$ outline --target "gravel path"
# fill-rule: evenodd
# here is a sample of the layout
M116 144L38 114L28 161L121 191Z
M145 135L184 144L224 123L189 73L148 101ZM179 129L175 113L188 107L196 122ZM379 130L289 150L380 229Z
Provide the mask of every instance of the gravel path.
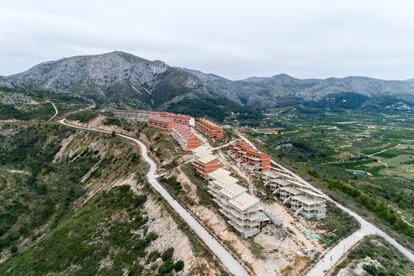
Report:
M58 115L58 110L56 106L53 102L48 101L53 107L55 111L55 114L48 120L51 121Z

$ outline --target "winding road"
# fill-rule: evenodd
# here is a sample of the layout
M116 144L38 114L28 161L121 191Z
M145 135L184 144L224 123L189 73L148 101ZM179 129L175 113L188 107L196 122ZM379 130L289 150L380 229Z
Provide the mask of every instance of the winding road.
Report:
M59 113L57 108L55 104L53 102L49 101L46 102L48 102L52 105L55 111L55 114L48 120L51 121L59 114L57 113Z
M190 213L175 200L159 182L156 175L157 167L156 163L149 157L147 148L140 140L121 134L117 133L117 135L133 142L139 145L143 159L149 164L150 168L146 176L150 184L164 199L188 225L206 245L217 257L228 271L234 275L241 276L249 275L243 266L233 257L231 253L224 248ZM86 128L69 124L65 122L65 118L59 121L63 125L79 129L105 133L110 134L110 132L93 128Z
M414 263L414 254L409 250L396 241L396 240L362 217L341 204L337 202L302 178L278 163L272 160L272 164L277 166L289 174L297 178L301 182L307 185L321 194L329 201L336 205L339 208L350 215L358 221L360 225L359 229L346 238L342 240L336 245L327 251L321 260L308 272L307 276L318 276L323 275L334 267L343 256L355 245L366 236L371 235L377 235L383 238L397 249L402 254ZM255 145L239 132L236 132L238 136L256 149Z
M359 222L360 228L349 236L342 240L336 245L327 251L324 255L307 274L309 276L318 276L323 275L334 267L344 255L366 236L371 235L377 235L383 238L397 249L412 262L414 263L414 256L412 252L400 244L393 238L365 219L351 210L330 198L329 196L323 193L308 182L278 163L272 160L272 164L276 166L295 177L300 181L323 195L326 199L334 204L339 208L353 217ZM159 182L156 175L157 165L149 156L147 147L139 140L122 134L117 133L117 135L133 142L139 145L143 159L149 164L150 168L146 176L150 184L165 200L177 213L217 257L228 271L235 275L239 276L249 275L245 269L231 254L183 207L167 192ZM70 127L109 134L109 131L92 128L88 128L67 124L63 118L59 123ZM255 147L248 139L238 132L238 136L245 141ZM55 110L55 114L50 120L54 119L58 113L56 106L51 102Z

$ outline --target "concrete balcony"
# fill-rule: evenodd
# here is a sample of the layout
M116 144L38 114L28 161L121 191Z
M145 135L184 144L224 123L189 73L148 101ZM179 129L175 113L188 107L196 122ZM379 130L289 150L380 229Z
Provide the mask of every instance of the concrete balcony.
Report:
M247 228L238 226L238 225L231 221L228 221L228 223L234 227L240 233L243 238L246 238L254 236L261 232L259 228Z
M260 219L263 217L258 214L250 215L249 216L233 210L231 209L230 209L226 211L228 212L236 219L241 221L246 220L248 220L252 222L260 222Z
M307 212L303 210L299 213L303 216L308 219L313 219L311 218L320 219L324 219L326 216L326 212Z
M258 227L260 226L260 222L258 221L253 221L242 219L235 218L235 217L230 215L229 219L241 227Z

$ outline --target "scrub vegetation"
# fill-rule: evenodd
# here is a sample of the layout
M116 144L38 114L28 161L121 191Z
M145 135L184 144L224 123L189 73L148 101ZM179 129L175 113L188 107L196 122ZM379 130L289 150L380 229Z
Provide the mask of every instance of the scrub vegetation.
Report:
M367 257L375 262L367 263L362 265L363 269L369 275L382 275L386 276L401 275L413 275L414 268L414 264L412 263L402 255L395 248L390 245L382 238L375 236L370 236L363 239L355 248L350 251L345 260L338 265L334 272L335 276L341 269L346 267L349 268L355 267L358 263L363 262Z
M148 231L148 221L143 205L147 199L145 195L136 196L128 186L114 187L108 192L100 190L96 183L105 187L105 181L111 182L118 178L132 173L138 182L143 181L147 165L141 159L138 151L120 138L86 132L80 132L59 125L48 123L34 123L23 127L12 125L2 125L0 131L0 219L0 253L5 260L0 265L0 274L26 275L33 273L39 274L60 273L71 275L104 273L102 274L122 274L125 270L134 275L164 275L183 269L183 262L172 258L171 250L160 256L149 255L146 249L158 235ZM83 205L81 199L85 199L86 193L98 187L95 195Z

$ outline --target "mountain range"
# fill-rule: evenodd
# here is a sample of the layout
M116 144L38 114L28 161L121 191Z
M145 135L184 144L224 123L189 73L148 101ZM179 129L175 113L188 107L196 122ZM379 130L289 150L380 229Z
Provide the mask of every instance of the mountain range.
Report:
M242 80L233 81L214 74L208 74L195 70L170 66L161 61L150 61L124 52L116 51L100 55L78 56L41 63L24 72L9 76L0 77L0 86L5 88L52 92L60 94L71 94L93 99L99 104L122 108L146 108L177 111L187 113L207 112L213 109L224 112L264 111L274 108L290 106L303 106L311 108L344 109L366 108L375 106L381 109L386 105L409 106L414 105L414 81L383 80L357 76L353 77L318 79L298 79L282 73L271 77L252 77Z

